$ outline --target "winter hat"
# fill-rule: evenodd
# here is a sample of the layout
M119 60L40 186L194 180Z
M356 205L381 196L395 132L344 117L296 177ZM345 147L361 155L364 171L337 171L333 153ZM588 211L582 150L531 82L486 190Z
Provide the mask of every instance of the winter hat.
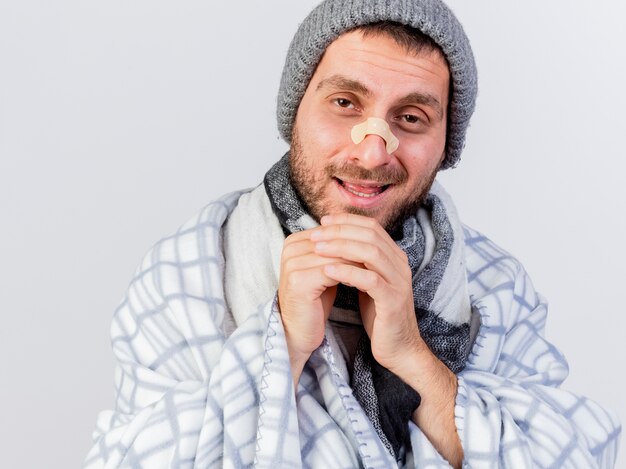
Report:
M364 25L384 21L392 21L415 28L431 38L441 49L448 62L452 83L448 117L448 126L445 156L440 169L452 168L459 162L465 139L465 133L474 110L477 91L477 71L470 43L460 23L448 7L441 0L325 0L314 9L301 24L290 45L282 75L278 96L277 114L279 133L289 143L298 107L315 70L326 48L344 32Z

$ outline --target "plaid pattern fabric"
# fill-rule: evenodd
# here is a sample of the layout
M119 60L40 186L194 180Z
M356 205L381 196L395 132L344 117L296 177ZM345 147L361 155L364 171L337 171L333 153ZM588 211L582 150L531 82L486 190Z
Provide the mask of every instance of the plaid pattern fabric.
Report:
M294 394L284 333L275 299L259 307L227 338L222 325L229 313L224 300L221 226L242 193L230 193L208 206L175 233L157 243L144 258L114 316L111 330L113 351L117 359L115 410L100 412L85 467L181 468L300 467L391 467L396 466L351 391L331 333L309 360ZM547 304L535 291L519 263L479 233L465 229L468 278L472 304L482 324L466 368L460 375L455 418L465 453L464 467L491 467L613 467L621 427L614 416L590 400L558 389L567 374L567 364L561 354L543 338ZM416 425L410 424L412 446L407 459L407 467L449 467Z
M565 357L544 337L547 308L546 300L535 291L528 276L519 262L476 231L465 228L469 288L473 307L480 313L481 327L466 368L458 377L459 386L456 409L456 422L465 453L465 465L474 469L499 467L608 468L614 466L621 427L615 416L587 398L576 396L559 388L569 372Z

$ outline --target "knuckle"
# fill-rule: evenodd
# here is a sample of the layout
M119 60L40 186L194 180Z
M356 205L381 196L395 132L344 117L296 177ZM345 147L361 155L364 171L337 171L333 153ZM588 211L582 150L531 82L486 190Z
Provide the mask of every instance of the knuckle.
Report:
M384 254L383 251L378 245L374 245L372 249L370 250L369 251L371 255L372 259L380 260L384 258Z
M296 248L296 245L294 241L288 242L286 241L284 245L283 246L282 254L283 258L292 256Z
M379 222L374 218L370 218L372 219L369 219L369 228L372 229L375 233L377 232L384 231L381 226Z
M379 275L374 272L369 271L369 281L373 288L377 288L381 286L381 283L382 279Z
M288 257L283 260L283 265L284 269L286 272L290 272L294 269L296 261L296 259L292 257Z
M377 240L378 236L374 228L373 227L369 227L366 231L365 237L367 242L371 243L375 243Z
M299 240L286 245L283 247L282 256L283 259L297 258L299 256L304 254L312 248L310 246L311 242L306 240Z
M298 237L297 234L299 233L291 233L293 234L289 234L285 239L283 246L285 247L289 246L298 241Z
M404 265L405 264L406 264L408 268L408 263L409 261L408 256L404 251L399 248L398 247L399 251L400 257Z
M285 244L283 248L281 258L282 256L283 261L285 261L290 258L293 251L293 245L289 244Z
M286 283L288 289L291 290L295 289L300 285L302 284L302 272L295 271L297 272L292 272L287 276Z

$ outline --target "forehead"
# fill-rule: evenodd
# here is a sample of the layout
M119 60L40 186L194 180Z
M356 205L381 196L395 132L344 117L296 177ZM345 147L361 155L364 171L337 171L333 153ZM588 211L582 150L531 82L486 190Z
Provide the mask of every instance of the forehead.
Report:
M345 33L331 43L325 52L308 86L317 87L320 82L334 75L346 76L361 82L369 88L389 91L393 89L406 91L410 87L420 88L447 98L450 80L450 75L447 62L439 50L424 49L418 52L407 49L405 45L400 45L388 35L380 34L364 36L360 31L356 30Z

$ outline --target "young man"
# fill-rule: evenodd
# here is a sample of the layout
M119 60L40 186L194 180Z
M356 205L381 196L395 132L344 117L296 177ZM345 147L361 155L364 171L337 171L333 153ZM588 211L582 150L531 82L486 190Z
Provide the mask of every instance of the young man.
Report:
M225 195L152 249L141 265L113 322L113 346L119 362L117 410L101 413L86 466L192 467L240 467L252 465L282 467L426 467L496 467L611 467L615 458L620 424L597 404L556 388L567 376L567 365L558 351L542 337L546 309L519 263L480 234L462 225L448 195L434 180L438 171L457 164L476 97L476 71L468 40L456 18L440 1L368 0L354 1L326 0L309 15L294 38L285 65L278 103L279 129L292 148L265 176L264 183L252 191Z

